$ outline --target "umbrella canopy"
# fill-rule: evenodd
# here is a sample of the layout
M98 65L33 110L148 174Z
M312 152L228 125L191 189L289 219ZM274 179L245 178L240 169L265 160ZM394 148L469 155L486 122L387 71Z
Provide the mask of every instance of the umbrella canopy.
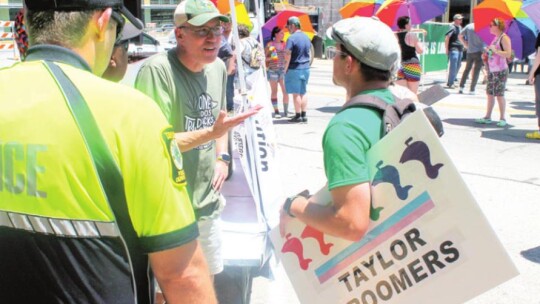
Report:
M518 0L486 0L472 10L475 22L475 30L485 43L491 43L494 37L490 32L490 25L493 19L498 18L504 20L506 27L505 33L508 35L511 41L513 51L518 58L522 59L535 51L534 47L536 39L536 28L533 22L525 12L521 8L522 2Z
M383 2L376 13L376 15L380 20L388 25L393 29L397 29L397 19L402 16L409 16L411 25L421 24L427 21L443 14L446 10L448 4L448 0L388 0Z
M235 0L236 15L237 23L246 25L251 32L253 25L250 19L246 8L244 4ZM231 9L230 5L229 0L211 0L215 5L218 9L221 14L229 14Z
M535 24L537 28L540 28L540 1L536 0L525 0L522 5L522 9L531 19Z
M316 34L316 33L307 14L302 12L285 10L280 12L267 21L262 27L263 39L266 43L266 41L270 40L272 29L277 26L286 30L284 40L288 39L289 35L288 31L286 28L287 21L290 17L295 16L299 18L300 22L301 30L308 35L311 40Z
M339 10L340 13L343 18L348 18L356 16L370 17L373 16L384 1L385 0L353 0L348 3Z

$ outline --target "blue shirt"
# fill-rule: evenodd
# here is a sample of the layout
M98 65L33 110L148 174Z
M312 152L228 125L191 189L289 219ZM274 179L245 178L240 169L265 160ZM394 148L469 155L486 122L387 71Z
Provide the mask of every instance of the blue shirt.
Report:
M291 51L291 57L289 65L289 69L305 69L309 68L310 64L310 56L311 42L308 36L300 30L298 30L289 37L286 44L286 49Z

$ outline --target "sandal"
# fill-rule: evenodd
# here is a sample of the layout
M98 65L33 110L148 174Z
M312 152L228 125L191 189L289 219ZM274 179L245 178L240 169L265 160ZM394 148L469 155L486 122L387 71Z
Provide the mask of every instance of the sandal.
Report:
M500 120L497 124L498 127L503 127L507 126L507 122L504 120Z
M475 119L475 122L479 124L491 124L492 122L493 121L489 118L478 118L480 119Z
M526 133L526 138L531 139L536 139L540 140L540 133L539 131L536 131L532 132Z

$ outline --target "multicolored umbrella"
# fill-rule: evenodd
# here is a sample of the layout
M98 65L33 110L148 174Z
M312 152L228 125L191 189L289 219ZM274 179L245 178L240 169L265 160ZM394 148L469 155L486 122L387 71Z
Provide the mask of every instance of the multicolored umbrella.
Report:
M385 0L353 0L348 3L339 10L340 13L343 18L348 18L356 16L370 17L373 16L384 1Z
M534 45L535 45L537 31L533 21L529 17L521 8L522 2L518 0L486 0L473 9L473 15L475 22L475 32L488 44L492 42L494 36L490 31L490 26L493 19L498 18L504 20L506 27L505 33L510 37L512 48L517 58L522 59L535 51Z
M267 41L270 40L272 30L276 26L286 29L284 40L287 40L290 34L286 28L287 21L290 17L295 16L299 18L301 30L308 35L311 40L316 35L316 31L315 31L307 14L302 12L285 10L280 12L268 20L262 27L263 37L263 41Z
M441 15L445 12L448 4L448 0L387 0L381 5L375 15L383 22L390 26L393 29L397 29L397 19L402 16L409 16L411 25L421 24L425 22Z
M536 0L524 0L521 8L531 19L535 24L537 28L540 28L540 1Z
M238 24L245 24L251 32L253 25L250 19L246 8L244 4L235 0L236 17ZM221 14L229 14L231 9L230 5L229 0L211 0L216 6Z

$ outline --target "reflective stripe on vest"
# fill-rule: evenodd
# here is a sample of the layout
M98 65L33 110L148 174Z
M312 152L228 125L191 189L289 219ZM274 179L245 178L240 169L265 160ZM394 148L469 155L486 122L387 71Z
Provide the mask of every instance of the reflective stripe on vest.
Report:
M54 234L58 236L86 238L94 237L119 237L120 234L114 222L86 221L78 220L60 219L43 217L0 211L0 226L12 228L45 234Z

